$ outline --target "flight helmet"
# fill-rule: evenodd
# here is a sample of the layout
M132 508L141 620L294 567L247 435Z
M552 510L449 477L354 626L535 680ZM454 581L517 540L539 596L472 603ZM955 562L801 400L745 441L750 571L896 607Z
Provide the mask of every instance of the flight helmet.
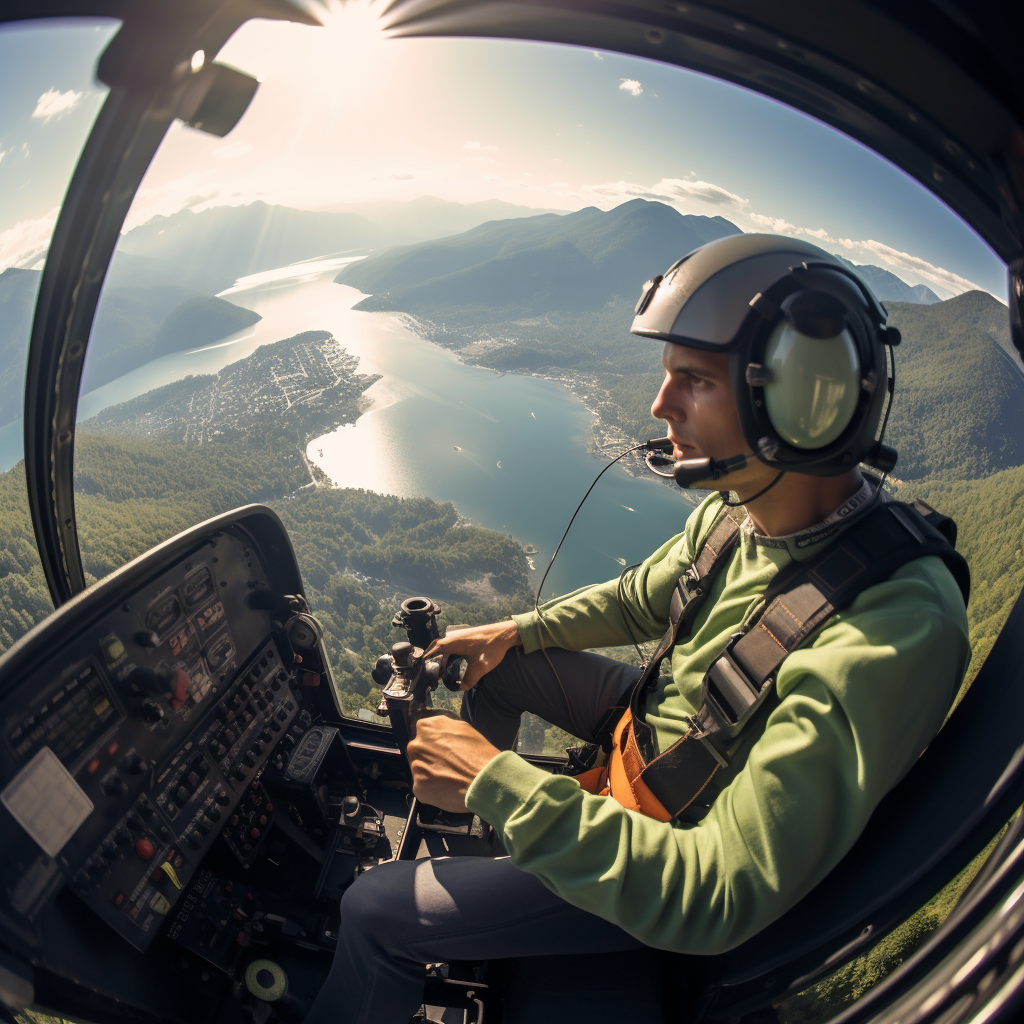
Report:
M760 461L779 470L826 476L842 474L863 461L886 472L896 463L896 452L875 438L888 392L891 404L892 376L887 369L886 348L900 342L899 331L886 326L887 313L858 275L834 256L812 244L777 235L737 234L707 243L677 261L664 273L645 283L631 329L633 334L729 355L730 377L746 442Z

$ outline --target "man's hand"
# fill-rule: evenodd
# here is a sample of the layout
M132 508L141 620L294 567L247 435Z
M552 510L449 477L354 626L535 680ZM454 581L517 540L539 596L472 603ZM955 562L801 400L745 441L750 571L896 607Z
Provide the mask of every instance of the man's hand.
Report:
M439 715L418 719L415 729L415 738L410 741L407 748L413 777L413 793L421 802L452 812L466 812L465 797L472 782L487 763L500 752L475 729L464 721Z
M427 657L438 655L460 655L466 658L468 663L464 677L460 684L462 690L469 690L487 673L497 667L510 649L522 644L516 624L512 619L483 626L469 627L451 632L447 636L434 640L426 652Z

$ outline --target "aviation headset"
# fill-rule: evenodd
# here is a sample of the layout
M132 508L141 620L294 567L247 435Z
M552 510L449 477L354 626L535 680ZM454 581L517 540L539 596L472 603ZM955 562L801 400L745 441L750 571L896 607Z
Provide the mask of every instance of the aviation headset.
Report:
M899 343L899 331L886 327L887 313L858 276L832 255L811 244L774 235L737 234L702 245L645 284L631 329L636 335L729 355L729 371L745 440L758 460L778 470L823 476L840 475L863 461L886 473L895 465L897 453L875 437L888 393L891 406L893 375L887 369L886 348ZM705 473L687 478L682 463L677 464L675 478L683 485L720 477L746 463L744 456L719 462L702 460Z

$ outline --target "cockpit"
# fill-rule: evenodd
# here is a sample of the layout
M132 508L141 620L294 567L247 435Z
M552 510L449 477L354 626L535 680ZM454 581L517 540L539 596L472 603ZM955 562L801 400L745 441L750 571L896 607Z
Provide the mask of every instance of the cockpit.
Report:
M986 517L965 532L976 586L971 681L935 742L878 808L852 852L810 894L763 932L731 952L694 958L649 949L621 955L614 974L589 956L427 964L426 1016L452 1024L630 1016L639 1021L893 1020L1009 1019L1021 996L1021 719L1021 551L996 533L1012 521L1024 451L1017 395L1024 397L1024 167L1020 88L1006 77L1000 33L981 11L890 12L875 4L796 19L727 5L447 2L329 5L239 1L215 6L184 1L143 13L124 3L16 5L2 13L11 79L36 105L23 124L66 133L60 145L37 136L64 197L38 216L48 187L23 169L38 147L0 134L0 174L23 174L26 199L0 199L0 357L16 353L0 372L0 490L9 521L0 582L8 609L0 638L0 1012L8 1022L42 1014L115 1024L300 1024L327 976L340 935L339 900L355 878L393 859L505 855L499 834L477 815L442 812L414 799L406 747L424 706L457 712L460 664L423 658L430 641L461 625L505 617L525 603L618 573L677 530L701 497L644 474L643 459L606 479L547 578L562 527L602 459L659 430L647 412L658 356L643 342L613 333L637 295L618 292L622 276L639 286L692 246L742 230L799 231L849 253L907 337L936 339L928 351L904 344L912 403L893 422L911 452L894 482L961 517L984 490ZM762 125L851 173L850 204L883 194L900 229L947 256L947 269L892 246L802 228L686 168L657 182L647 163L583 156L608 144L592 129L615 100L619 128L651 139L670 116L725 150ZM524 721L517 751L545 771L563 772L568 735L533 717ZM394 131L370 135L359 99L381 61ZM552 85L599 75L609 88L553 114ZM732 134L679 108L681 67L691 94L744 128ZM853 29L868 22L897 43L902 58L883 67ZM424 111L437 103L466 106L442 152ZM33 67L57 52L70 72L44 89ZM271 124L295 122L292 146L258 149ZM965 50L941 32L977 15L977 34ZM260 80L275 61L309 70L306 80ZM374 198L360 205L336 200L339 181ZM323 168L294 183L316 139ZM870 974L899 935L898 965ZM472 201L423 198L448 183ZM528 101L500 106L514 76ZM936 84L957 82L964 101L951 105ZM383 152L361 163L358 145L374 137ZM821 995L845 967L843 998ZM372 19L374 34L360 37L351 18ZM650 267L624 243L641 238ZM939 893L945 910L919 925ZM943 418L934 391L961 413ZM317 93L317 125L302 100Z

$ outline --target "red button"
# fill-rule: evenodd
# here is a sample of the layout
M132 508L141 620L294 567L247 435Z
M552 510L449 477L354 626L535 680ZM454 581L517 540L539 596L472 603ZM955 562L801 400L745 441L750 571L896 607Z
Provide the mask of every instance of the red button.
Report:
M117 741L112 741L107 749L108 755L112 756L116 753L119 748L119 745Z
M123 902L125 897L123 892L117 892L113 898L113 902L115 906L120 907Z
M170 702L173 710L177 711L186 703L188 696L188 691L192 681L184 670L178 669L176 673L173 685L173 691Z
M93 774L97 771L100 766L100 762L99 759L93 758L88 764L86 769L89 774Z
M135 843L135 850L139 858L145 860L151 859L154 855L154 848L152 842L147 838L142 838Z

